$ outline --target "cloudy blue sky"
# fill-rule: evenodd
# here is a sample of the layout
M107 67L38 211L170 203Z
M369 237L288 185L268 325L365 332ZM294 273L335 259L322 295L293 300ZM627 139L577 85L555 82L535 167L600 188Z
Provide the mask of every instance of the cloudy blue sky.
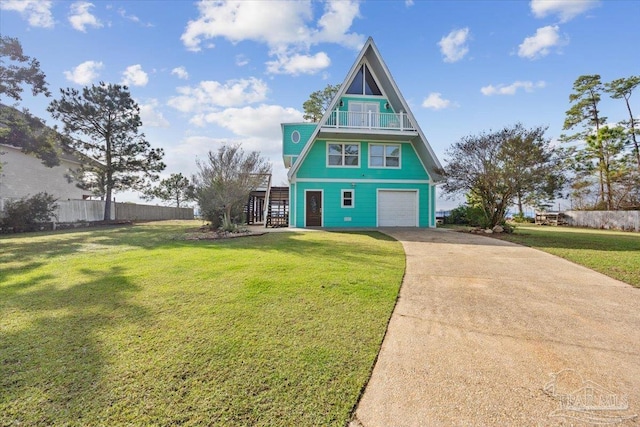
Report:
M549 138L559 137L574 79L583 74L601 74L603 81L640 74L640 33L637 29L640 2L631 0L435 1L359 1L355 0L319 1L97 1L0 0L0 27L2 35L19 38L26 54L38 59L56 98L60 88L85 86L102 81L127 84L142 110L143 129L152 145L166 150L167 176L177 171L189 176L195 172L195 161L226 142L241 142L246 150L258 150L273 162L274 183L286 184L286 172L282 164L280 123L302 120L302 104L311 92L342 81L367 37L372 36L405 98L442 163L446 163L445 149L463 136L520 122L528 126L547 125ZM33 98L27 92L21 105L54 124L45 108L51 100L41 96ZM604 99L601 111L613 121L627 118L623 102ZM137 201L135 193L115 195L121 201ZM634 94L631 105L640 110L640 94ZM451 207L453 202L440 201L438 209Z

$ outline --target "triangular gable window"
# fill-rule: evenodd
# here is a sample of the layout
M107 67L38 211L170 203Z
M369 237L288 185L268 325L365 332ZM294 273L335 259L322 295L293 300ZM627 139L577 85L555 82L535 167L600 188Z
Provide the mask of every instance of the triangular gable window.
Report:
M358 71L346 92L347 94L364 95L376 95L381 96L382 94L377 84L373 75L365 64L363 64Z

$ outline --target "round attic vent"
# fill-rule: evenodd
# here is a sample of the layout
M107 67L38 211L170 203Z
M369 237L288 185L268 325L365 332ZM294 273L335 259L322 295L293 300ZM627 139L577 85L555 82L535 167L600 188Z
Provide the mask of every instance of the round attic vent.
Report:
M295 130L294 130L291 135L291 138L292 142L296 144L300 142L301 135L300 135L299 131Z

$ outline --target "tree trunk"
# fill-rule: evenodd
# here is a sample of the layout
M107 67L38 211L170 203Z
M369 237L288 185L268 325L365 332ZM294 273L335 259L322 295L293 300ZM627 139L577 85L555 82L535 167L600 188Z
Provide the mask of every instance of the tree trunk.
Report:
M225 217L225 225L227 224L231 224L231 212L232 208L231 204L227 204L224 208L225 209L224 213Z
M111 133L108 129L105 135L105 164L106 172L105 170L106 186L106 199L104 216L103 221L110 221L112 195L113 183L111 149Z
M522 200L522 196L519 192L517 195L517 203L518 207L519 215L521 218L524 218L523 207Z
M596 129L596 143L598 151L599 163L599 170L600 192L600 200L601 204L605 204L604 183L604 178L603 174L602 167L604 163L604 156L602 144L600 139L599 124L599 120L597 107L597 103L594 92L591 89L591 100L593 107L594 120Z
M605 202L604 178L604 175L602 171L602 166L600 166L599 169L599 180L600 188L599 195L600 203L602 206Z
M105 209L103 219L103 221L107 221L111 220L110 216L112 199L111 200L112 191L110 187L107 188L105 203Z
M635 152L637 161L638 169L640 172L640 147L638 142L636 138L635 125L635 123L633 115L630 107L629 100L626 96L625 98L626 104L628 111L630 115L630 123L632 138L634 145Z
M613 197L612 191L611 174L607 166L607 170L605 171L605 175L607 191L607 209L610 210L614 210Z

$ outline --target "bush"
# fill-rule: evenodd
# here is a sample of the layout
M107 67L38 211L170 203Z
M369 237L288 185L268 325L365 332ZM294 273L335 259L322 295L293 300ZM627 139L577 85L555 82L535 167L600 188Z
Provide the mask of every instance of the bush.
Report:
M209 224L210 229L214 230L219 229L222 225L222 220L224 209L217 209L214 207L210 207L202 209L202 216L204 220L206 220Z
M210 203L209 206L202 210L201 214L204 220L208 221L210 230L216 230L231 231L226 229L232 225L238 225L243 223L244 211L244 206L239 206L232 210L232 215L229 222L225 222L224 217L225 212L224 208L217 207ZM201 203L202 206L205 203Z
M2 216L0 223L3 228L11 228L15 231L25 231L32 230L39 224L49 222L55 215L54 213L58 206L54 197L48 193L42 192L31 197L7 202L2 212Z
M516 227L512 224L506 222L500 226L504 227L503 228L503 232L508 234L512 234L514 232L515 228Z
M518 223L533 223L535 222L534 218L530 217L524 216L524 214L515 214L513 218L513 222Z
M248 231L245 225L241 225L236 221L230 220L226 220L224 216L221 217L222 224L219 228L219 230L224 232L231 233L240 233Z
M449 224L468 225L478 227L485 227L487 222L482 210L478 207L474 207L467 205L461 205L451 211L449 216L445 218L445 223Z

